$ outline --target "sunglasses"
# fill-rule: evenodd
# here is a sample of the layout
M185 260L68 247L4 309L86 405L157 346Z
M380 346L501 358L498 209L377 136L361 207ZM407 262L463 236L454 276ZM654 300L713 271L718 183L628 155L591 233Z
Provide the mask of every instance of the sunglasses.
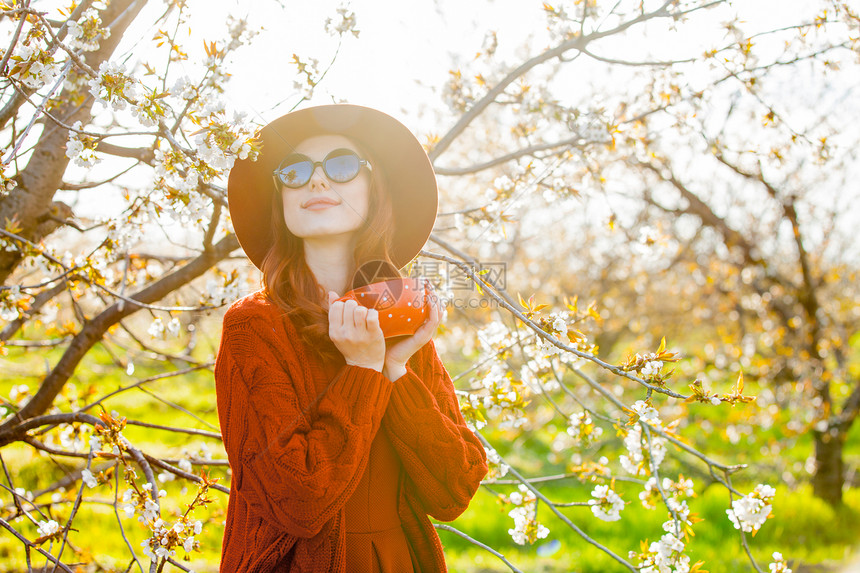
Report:
M353 150L343 148L332 151L321 162L315 162L307 156L300 154L292 154L287 156L275 171L274 175L281 184L289 188L298 188L308 183L312 176L317 166L322 166L324 172L329 180L339 183L344 183L355 179L358 175L362 166L371 167L367 160L361 159Z

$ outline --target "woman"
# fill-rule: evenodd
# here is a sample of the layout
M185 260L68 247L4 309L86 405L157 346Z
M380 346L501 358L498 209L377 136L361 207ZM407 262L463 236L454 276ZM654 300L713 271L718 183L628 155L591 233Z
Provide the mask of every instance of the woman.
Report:
M300 110L279 118L261 130L262 151L257 161L237 161L229 176L228 191L231 220L242 248L263 274L263 289L234 303L225 315L215 373L219 418L232 476L221 562L221 572L311 571L316 572L433 572L446 570L441 544L427 515L447 522L462 514L487 471L485 451L462 418L451 380L431 341L442 312L436 299L429 303L428 320L411 336L385 341L376 311L335 300L349 290L354 271L366 261L384 261L399 269L414 258L428 238L436 217L437 191L433 169L418 141L401 123L376 110L350 105L331 105Z

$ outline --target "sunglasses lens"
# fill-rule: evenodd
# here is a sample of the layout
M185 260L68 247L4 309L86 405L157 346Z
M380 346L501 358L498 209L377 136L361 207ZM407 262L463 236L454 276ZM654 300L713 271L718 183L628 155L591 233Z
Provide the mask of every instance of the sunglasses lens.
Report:
M346 182L351 180L358 175L360 168L360 160L354 153L346 153L345 154L326 158L324 164L324 168L327 175L331 180L338 182Z
M295 188L300 187L306 183L310 178L313 168L313 164L306 159L296 158L292 159L288 158L280 167L278 173L279 178L284 185L291 188Z

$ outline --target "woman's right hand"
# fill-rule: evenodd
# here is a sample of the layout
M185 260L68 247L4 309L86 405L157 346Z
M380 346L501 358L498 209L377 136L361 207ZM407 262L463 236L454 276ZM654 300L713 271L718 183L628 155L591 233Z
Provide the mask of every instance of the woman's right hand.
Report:
M386 348L383 333L379 325L378 311L359 305L355 300L337 301L338 296L334 291L328 291L329 305L328 313L329 321L329 337L344 357L347 364L365 367L382 372L384 364Z

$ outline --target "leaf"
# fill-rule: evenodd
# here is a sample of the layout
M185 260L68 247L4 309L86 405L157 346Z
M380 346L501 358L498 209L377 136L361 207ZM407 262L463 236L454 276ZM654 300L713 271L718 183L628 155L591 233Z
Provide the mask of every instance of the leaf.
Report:
M12 219L6 218L5 223L5 230L10 233L18 235L23 229L18 218L18 214L16 212L12 217Z

